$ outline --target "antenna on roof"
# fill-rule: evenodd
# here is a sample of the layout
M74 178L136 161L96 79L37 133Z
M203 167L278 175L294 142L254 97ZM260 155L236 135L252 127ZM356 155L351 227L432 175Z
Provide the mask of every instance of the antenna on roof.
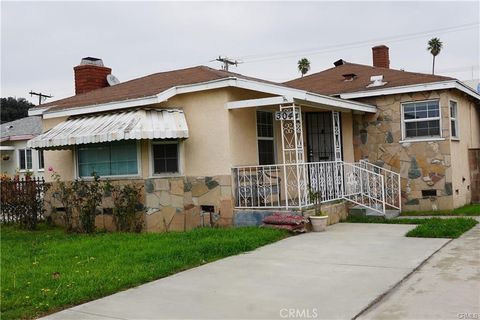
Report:
M39 105L43 104L42 103L42 101L46 100L47 98L51 98L54 96L50 95L46 95L41 93L33 92L32 90L28 93L32 96L34 95L38 96L39 101Z
M243 63L241 61L233 60L226 57L219 56L215 61L221 62L222 64L222 65L221 69L225 71L229 71L229 66L231 65L238 66L239 63Z

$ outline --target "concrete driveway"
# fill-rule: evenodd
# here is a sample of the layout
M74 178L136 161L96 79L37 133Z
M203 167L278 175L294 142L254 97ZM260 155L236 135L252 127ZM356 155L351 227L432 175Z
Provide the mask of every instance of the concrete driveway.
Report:
M399 286L393 290L377 305L364 314L360 319L478 319L480 312L480 223L478 225L457 239L449 243L430 259L416 272Z
M429 239L407 238L403 235L414 226L407 225L353 224L343 223L329 227L325 233L311 233L289 238L248 253L224 259L131 289L48 316L43 319L200 319L271 319L294 318L351 319L400 281L437 250L447 243L447 239Z

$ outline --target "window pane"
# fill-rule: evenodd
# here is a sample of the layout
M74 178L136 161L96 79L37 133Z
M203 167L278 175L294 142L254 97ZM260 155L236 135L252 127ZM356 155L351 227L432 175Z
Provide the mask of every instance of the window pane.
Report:
M403 115L405 120L426 120L424 121L405 122L405 138L420 137L440 136L440 120L427 120L430 118L436 118L440 117L439 101L428 101L426 102L420 102L404 104L403 107Z
M129 175L138 173L137 166L137 161L136 142L132 141L122 141L120 142L116 142L111 144L111 149L110 153L111 161L111 175Z
M43 150L38 150L38 169L44 169L44 154Z
M456 122L455 120L451 120L451 133L452 137L457 137L456 126Z
M274 158L274 141L272 140L258 140L258 144L259 162L260 165L268 165L273 164L275 163Z
M153 144L152 148L153 150L153 156L154 174L169 173L176 173L179 171L178 166L178 143L168 143L166 144Z
M87 176L91 176L94 172L101 176L138 174L137 161L137 152L136 141L122 141L118 142L85 145L78 148L78 161L79 175L82 177Z
M408 120L409 119L415 119L415 112L405 112L404 114L404 118Z
M32 151L33 150L30 149L26 150L26 169L31 170L33 168L32 161Z
M453 101L450 101L450 114L452 118L456 118L457 110L457 103Z
M25 151L24 149L20 149L18 153L19 155L19 167L21 170L25 170L26 168L25 155Z
M273 137L274 135L273 122L273 113L269 112L261 111L257 111L257 133L258 137Z
M439 124L440 124L439 120L431 120L429 121L421 121L415 122L405 123L405 134L407 138L415 137L438 136L440 135L440 128Z

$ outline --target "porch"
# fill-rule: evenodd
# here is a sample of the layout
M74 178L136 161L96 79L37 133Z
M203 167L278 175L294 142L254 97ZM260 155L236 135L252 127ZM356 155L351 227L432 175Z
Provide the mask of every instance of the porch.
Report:
M400 174L374 165L365 160L353 161L353 146L351 142L352 124L347 122L347 128L342 128L342 115L351 116L352 111L325 105L296 100L289 102L286 98L282 104L270 105L274 98L235 102L230 105L231 109L244 108L256 108L257 154L257 165L241 165L232 167L232 190L234 197L234 205L236 209L264 209L301 210L312 208L317 203L323 203L339 200L345 200L384 216L387 209L401 210L400 185ZM246 153L251 152L251 146L242 146Z

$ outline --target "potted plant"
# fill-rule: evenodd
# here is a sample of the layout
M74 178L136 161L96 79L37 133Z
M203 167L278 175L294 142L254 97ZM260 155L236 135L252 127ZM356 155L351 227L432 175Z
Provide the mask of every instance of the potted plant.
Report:
M328 215L327 215L321 211L321 207L319 199L319 192L315 192L311 190L310 189L309 196L311 200L311 201L315 203L315 214L310 216L309 218L312 226L312 230L315 232L322 232L326 230L327 223L328 219Z

